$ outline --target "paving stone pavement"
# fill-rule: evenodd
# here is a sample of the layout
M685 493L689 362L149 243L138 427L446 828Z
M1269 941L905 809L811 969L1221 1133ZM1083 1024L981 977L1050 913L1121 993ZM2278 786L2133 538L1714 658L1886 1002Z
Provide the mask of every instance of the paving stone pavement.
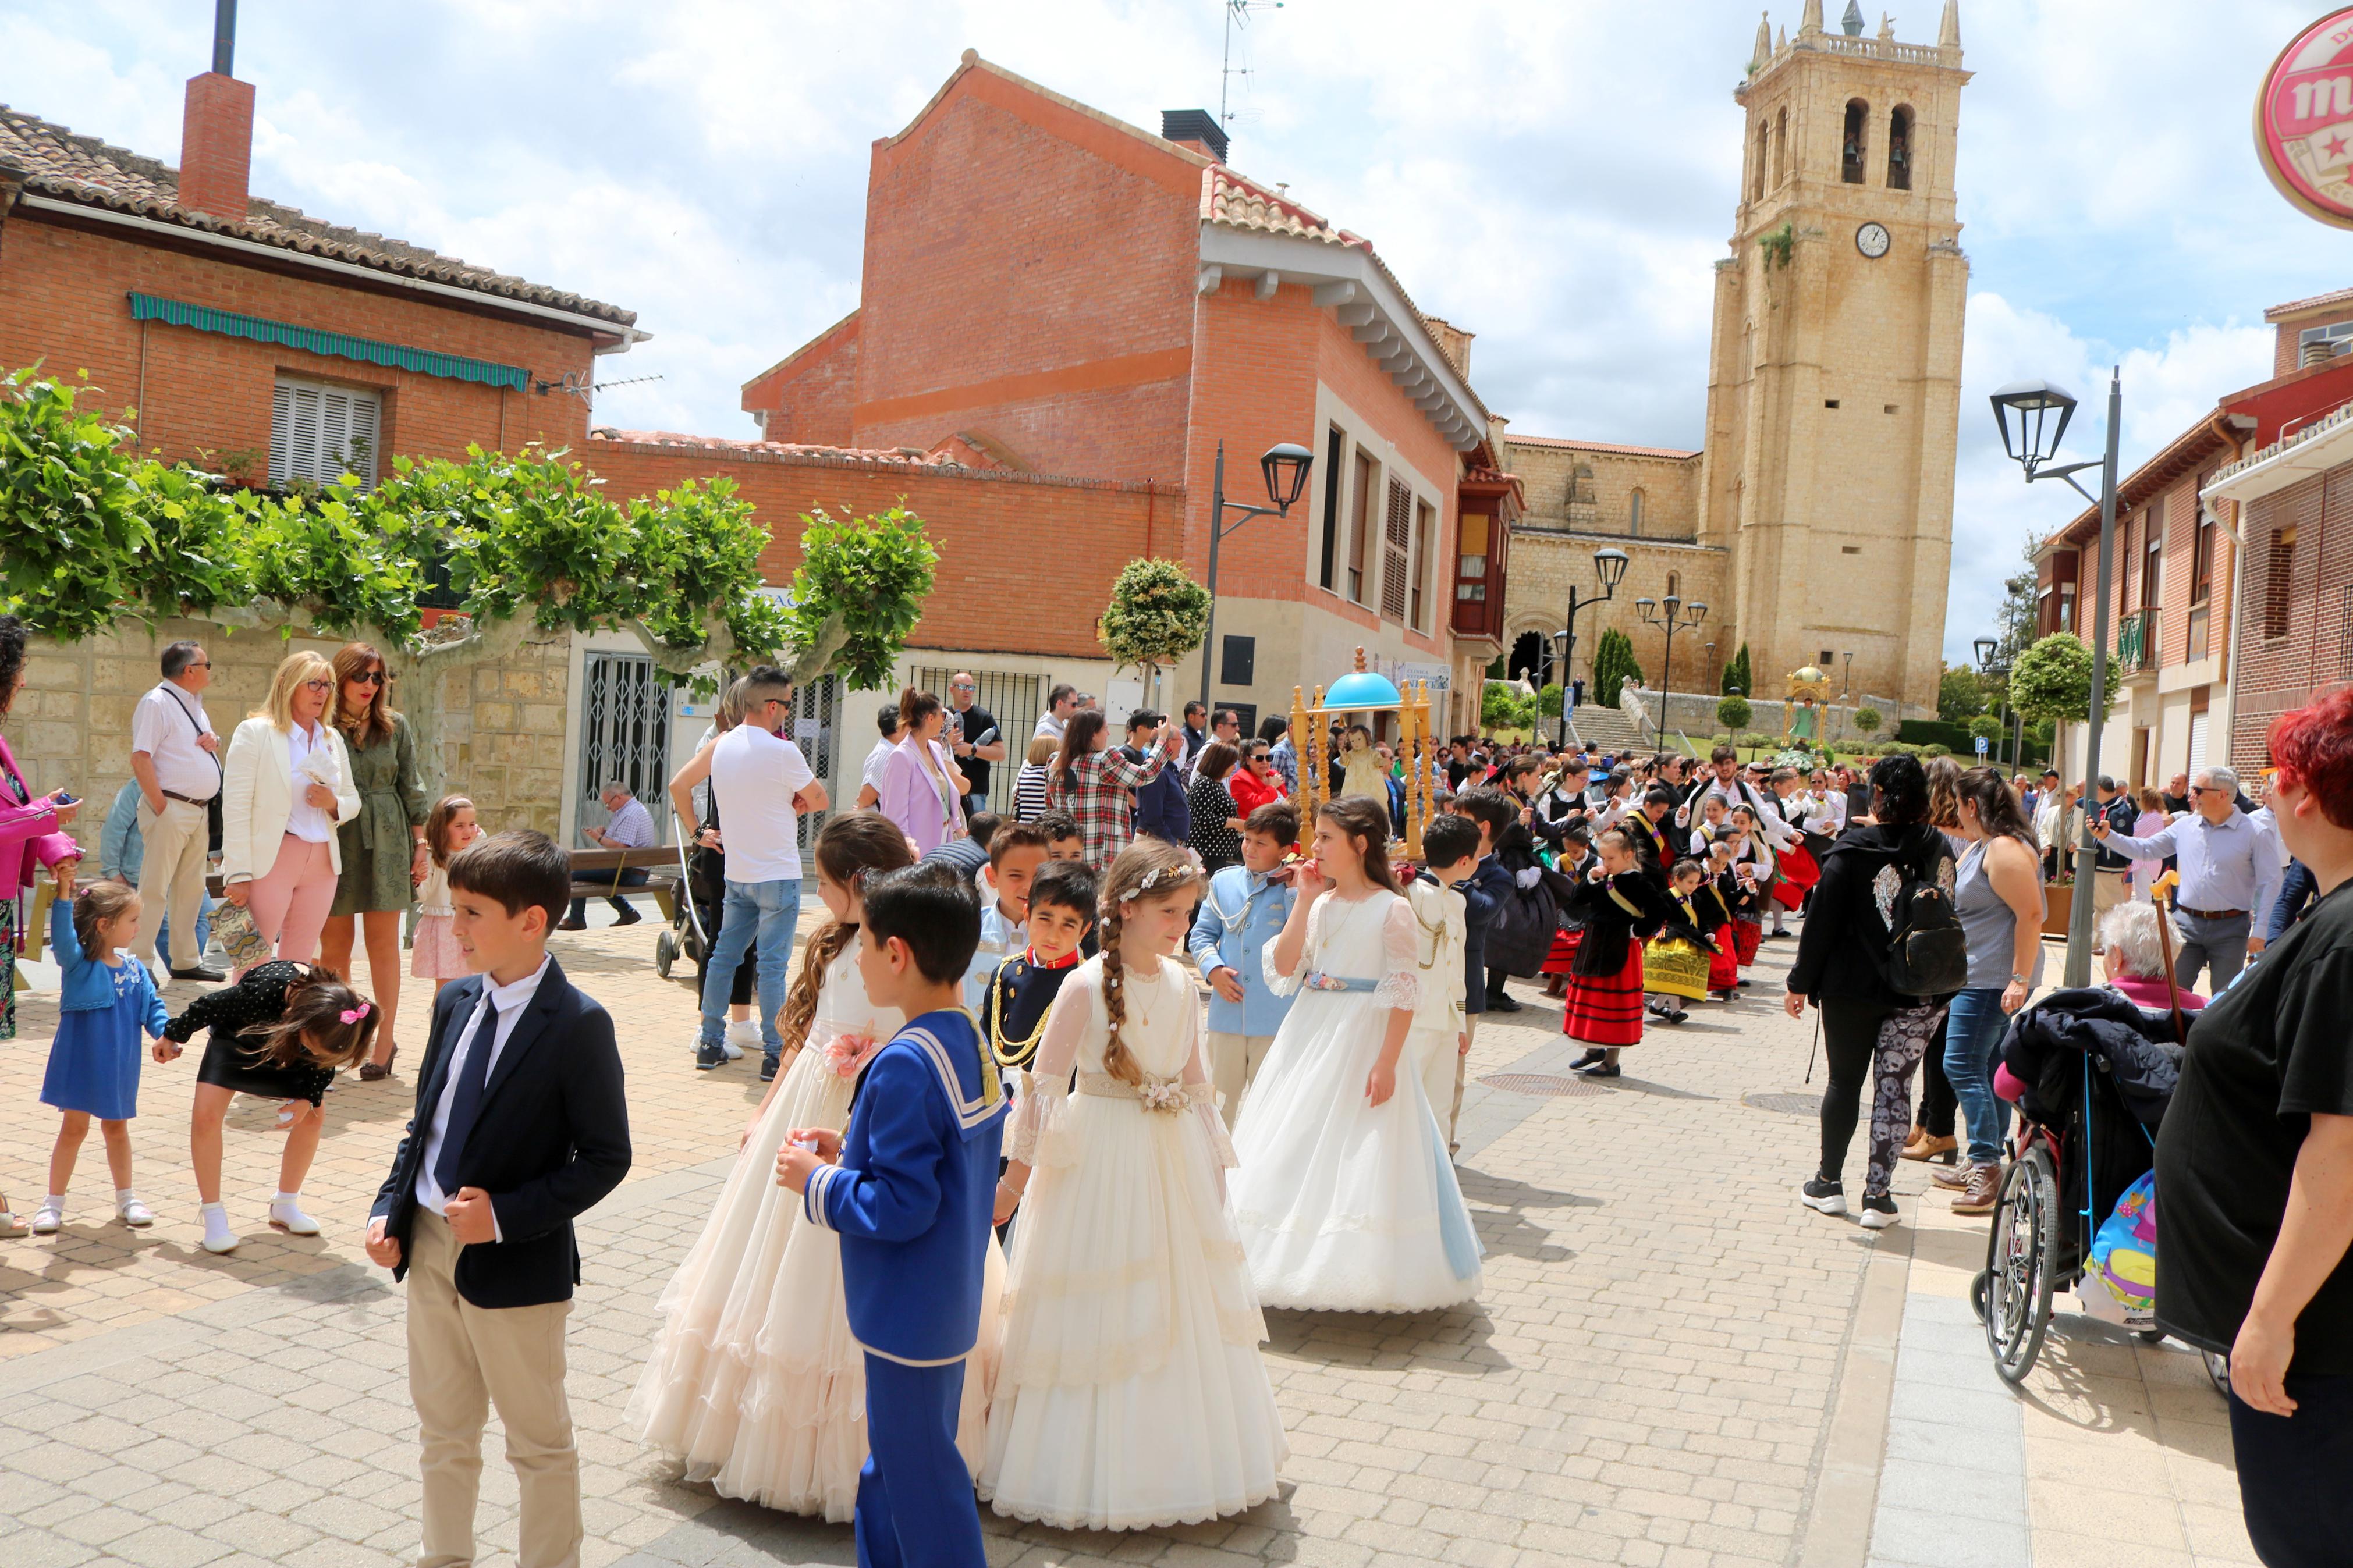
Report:
M1122 1535L1064 1532L986 1516L992 1563L1400 1564L1860 1565L1865 1559L1914 1260L1909 1225L1876 1235L1800 1210L1790 1196L1816 1142L1803 1081L1810 1034L1774 1005L1792 942L1767 943L1753 997L1652 1034L1617 1083L1535 1095L1474 1082L1465 1102L1462 1182L1488 1254L1485 1293L1473 1308L1408 1317L1271 1312L1268 1360L1293 1441L1282 1497L1244 1515L1193 1528ZM414 1031L395 1081L338 1089L306 1203L328 1233L304 1241L255 1229L232 1258L201 1253L184 1138L194 1059L148 1072L136 1138L142 1191L162 1218L144 1235L101 1223L104 1168L86 1153L78 1215L58 1237L0 1243L0 1560L8 1568L109 1561L166 1568L208 1563L391 1564L415 1552L417 1481L397 1290L359 1255L363 1220L413 1097ZM717 1499L634 1444L623 1420L662 1287L696 1233L760 1090L752 1059L704 1076L691 1068L691 991L654 976L646 927L565 937L560 960L619 1020L638 1156L630 1180L582 1223L586 1273L568 1336L592 1565L852 1562L849 1531ZM0 1175L15 1196L37 1189L55 1117L36 1100L54 1001L35 995L22 1005L23 1038L0 1051ZM1518 986L1527 1010L1482 1024L1471 1075L1561 1076L1570 1057L1556 1006ZM2068 1384L2075 1432L2104 1439L2118 1423L2211 1440L2177 1384L2100 1415L2129 1393L2116 1380ZM227 1147L231 1215L253 1225L275 1179L268 1107L238 1103ZM491 1438L482 1484L485 1552L512 1552L514 1487ZM2061 1458L2033 1506L2068 1514L2076 1461ZM2062 1446L2028 1415L2026 1472ZM2180 1471L2211 1531L2211 1475ZM422 1025L430 986L408 982L402 1016Z

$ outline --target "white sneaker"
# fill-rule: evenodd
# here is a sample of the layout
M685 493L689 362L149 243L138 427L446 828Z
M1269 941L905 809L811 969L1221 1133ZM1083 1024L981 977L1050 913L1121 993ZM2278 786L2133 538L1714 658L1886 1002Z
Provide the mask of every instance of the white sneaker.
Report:
M60 1206L46 1201L35 1211L31 1220L31 1229L34 1235L55 1235L61 1228L63 1214Z
M295 1201L273 1201L269 1206L269 1222L271 1227L301 1237L316 1236L322 1232L319 1225L301 1211Z
M759 1048L763 1041L759 1023L752 1018L729 1022L723 1041L723 1048L730 1060L739 1059L744 1055L746 1047Z
M153 1226L156 1216L144 1203L135 1197L124 1201L118 1206L118 1216L124 1225L134 1229L142 1229Z
M205 1231L201 1245L206 1252L216 1255L230 1253L238 1246L241 1238L230 1229L224 1208L219 1205L203 1205L202 1211Z

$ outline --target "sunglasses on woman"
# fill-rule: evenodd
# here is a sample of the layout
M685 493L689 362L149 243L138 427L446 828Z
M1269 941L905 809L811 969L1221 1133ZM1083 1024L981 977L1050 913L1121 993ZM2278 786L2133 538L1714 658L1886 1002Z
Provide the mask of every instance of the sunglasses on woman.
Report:
M350 683L376 686L381 686L385 683L387 678L383 670L371 670L348 678Z

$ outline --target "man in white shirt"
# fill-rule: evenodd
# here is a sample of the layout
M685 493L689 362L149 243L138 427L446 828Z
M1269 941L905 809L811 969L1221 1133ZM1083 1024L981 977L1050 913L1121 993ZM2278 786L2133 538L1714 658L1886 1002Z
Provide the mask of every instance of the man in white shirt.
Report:
M777 733L790 719L791 682L775 667L763 667L750 673L745 720L713 746L710 784L726 842L725 891L720 929L704 964L698 1070L712 1070L727 1061L723 1040L733 978L747 950L754 951L764 1052L762 1080L772 1080L780 1064L781 1042L775 1022L786 1001L788 966L799 905L802 868L797 844L798 815L825 810L828 795L797 745Z
M1050 689L1047 710L1039 715L1033 731L1033 739L1041 736L1060 742L1069 720L1082 706L1082 699L1075 688L1068 684L1058 684Z
M884 768L902 734L899 705L894 701L878 710L878 723L881 735L866 758L861 770L861 784L856 798L856 808L861 810L873 809L879 801Z
M133 952L153 973L157 971L155 939L169 914L170 976L217 983L225 974L204 966L195 937L209 846L209 804L220 789L219 742L198 696L210 680L211 660L199 644L181 640L166 647L161 657L162 681L140 699L132 713L131 766L141 794L139 826L144 850L139 886L143 908Z

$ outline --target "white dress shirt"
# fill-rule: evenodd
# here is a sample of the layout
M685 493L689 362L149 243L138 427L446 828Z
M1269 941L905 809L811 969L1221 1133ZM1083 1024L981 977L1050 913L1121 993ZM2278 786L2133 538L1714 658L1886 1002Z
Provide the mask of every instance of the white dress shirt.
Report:
M486 1074L495 1071L498 1059L546 972L549 960L544 954L540 966L522 979L507 985L485 985L484 994L448 1059L442 1088L427 1125L414 1191L418 1206L445 1215L447 1197L434 1177L457 1091L471 1051L480 1047L481 1022L488 1009L496 1008L497 1026L488 1047L491 1054Z
M305 763L314 751L328 749L323 729L316 725L308 728L296 723L288 731L289 760L292 782L292 802L285 831L310 843L325 844L334 836L335 820L328 813L308 803L308 788L316 781L305 771ZM328 760L332 764L332 755L330 748Z
M168 680L160 682L138 700L132 718L132 751L147 753L154 765L158 788L196 801L208 801L221 786L221 773L213 755L196 744L200 735L212 731L209 720L197 696Z

